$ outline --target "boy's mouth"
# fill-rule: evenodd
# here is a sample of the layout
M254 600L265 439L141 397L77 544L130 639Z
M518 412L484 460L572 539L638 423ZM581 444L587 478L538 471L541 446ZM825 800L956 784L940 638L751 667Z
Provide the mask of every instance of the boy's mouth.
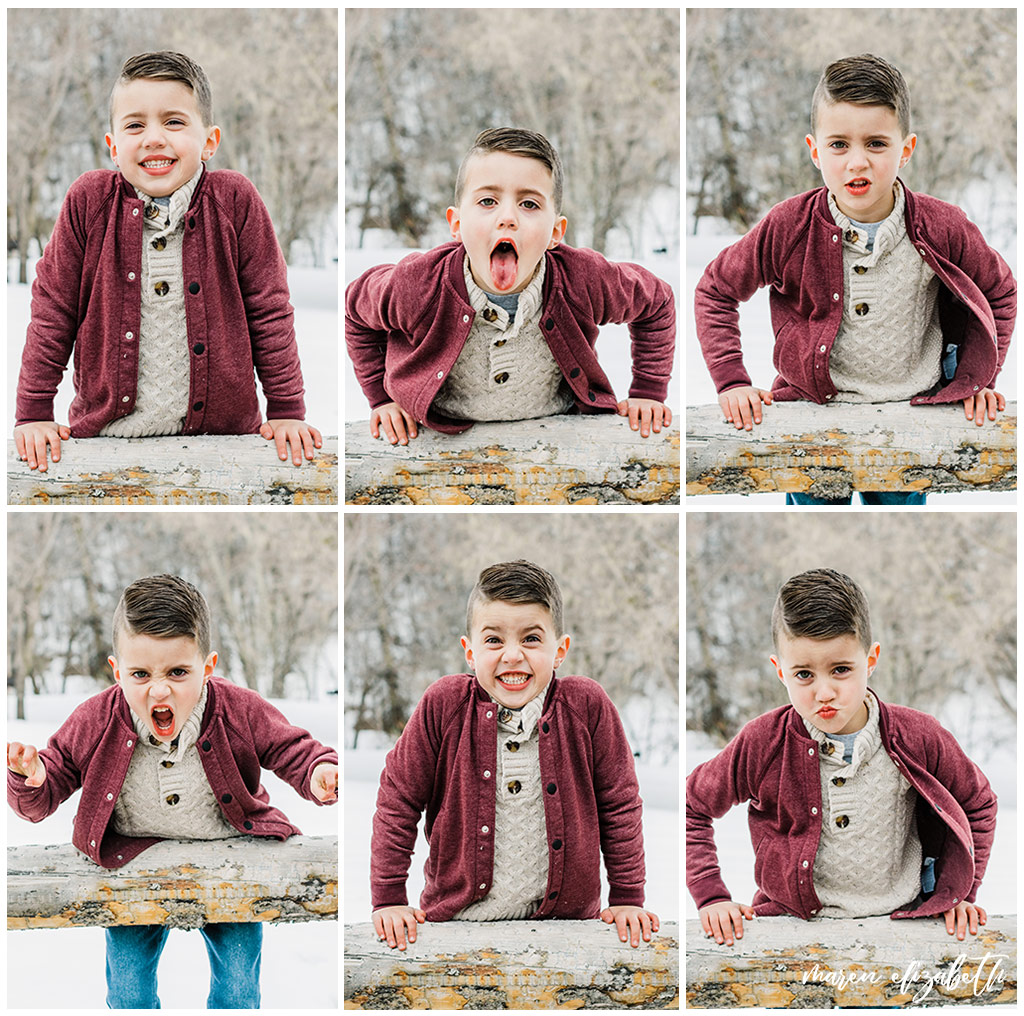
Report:
M173 736L175 729L175 718L173 710L167 706L156 706L151 711L151 719L154 730L161 737L169 737Z
M854 196L862 195L867 192L871 185L870 181L863 178L858 178L845 183L845 189Z
M517 690L522 688L531 680L531 675L523 672L509 672L495 676L498 683L508 690Z
M501 238L492 250L490 260L490 272L496 291L505 292L513 288L516 281L518 265L518 254L514 241L509 238Z
M162 175L170 171L176 163L176 159L164 157L150 157L139 164L142 169L151 175Z
M818 711L818 715L823 719L827 720L832 718L837 714L838 710L832 707L824 707Z

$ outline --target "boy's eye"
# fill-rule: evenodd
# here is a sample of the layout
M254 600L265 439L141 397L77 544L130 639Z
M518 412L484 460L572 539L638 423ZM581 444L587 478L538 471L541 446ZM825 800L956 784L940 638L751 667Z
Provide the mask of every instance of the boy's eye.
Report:
M526 636L524 640L526 642L540 642L540 637L534 634Z
M185 126L185 122L177 118L173 118L167 122L169 126Z
M527 199L522 202L522 205L530 210L535 210L540 208L539 204L531 199Z
M137 680L144 680L148 679L148 673L144 671L135 671L131 673L132 677Z
M479 204L485 207L491 207L497 204L496 199L489 197L485 197L480 199Z
M835 668L834 673L840 675L844 675L850 672L851 668L844 665Z
M805 680L813 678L813 674L807 670L801 670L796 673L795 676L798 680Z

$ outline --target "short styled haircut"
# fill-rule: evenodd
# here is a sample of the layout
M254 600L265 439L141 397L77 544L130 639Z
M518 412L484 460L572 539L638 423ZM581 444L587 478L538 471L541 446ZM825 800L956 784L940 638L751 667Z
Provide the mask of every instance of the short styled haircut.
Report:
M159 638L189 637L195 640L201 655L205 658L210 653L210 611L205 598L192 584L175 575L156 575L137 580L125 589L114 612L112 630L114 653L118 654L118 641L121 634L137 635L141 634Z
M881 58L868 54L838 59L826 67L814 91L811 109L811 134L815 134L819 109L822 103L834 104L843 102L859 105L874 105L887 107L896 114L902 137L910 136L911 107L909 89L903 76L898 69Z
M829 639L845 635L854 635L866 652L871 647L871 633L868 603L860 587L848 576L832 569L815 569L796 575L783 584L776 599L772 614L772 634L774 648L778 651L780 634L792 638Z
M474 612L483 602L500 601L521 604L538 604L550 611L556 638L563 634L563 609L561 593L557 582L547 571L524 559L492 565L482 571L469 597L467 608L466 625L467 636L472 634Z
M136 55L126 60L110 96L110 122L113 130L113 101L117 88L138 79L179 81L191 89L195 97L197 108L206 127L214 125L212 93L209 81L201 66L184 54L170 51L157 51Z
M552 175L554 208L556 215L561 213L563 190L563 171L560 159L555 149L543 135L526 129L508 127L485 129L476 138L473 145L463 159L458 172L455 189L455 206L460 204L465 184L466 170L470 159L475 156L495 152L503 152L536 159L546 166Z

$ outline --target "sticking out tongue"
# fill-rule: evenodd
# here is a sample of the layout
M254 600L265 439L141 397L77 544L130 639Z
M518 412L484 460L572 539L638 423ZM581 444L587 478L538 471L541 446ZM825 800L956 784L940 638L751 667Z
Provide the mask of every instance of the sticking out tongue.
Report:
M517 277L518 259L514 246L506 240L497 245L491 255L490 268L493 283L498 292L504 292L513 288Z

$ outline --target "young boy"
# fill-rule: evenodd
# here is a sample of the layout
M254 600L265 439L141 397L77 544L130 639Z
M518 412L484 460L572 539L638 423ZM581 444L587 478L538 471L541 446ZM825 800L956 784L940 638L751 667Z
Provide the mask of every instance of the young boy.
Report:
M17 397L15 440L19 455L33 469L47 470L47 447L56 462L68 437L259 433L275 443L281 460L290 446L295 466L322 444L320 432L304 422L303 388L284 262L270 218L254 186L238 172L205 169L220 143L221 129L214 125L210 86L203 69L182 53L152 52L127 59L110 98L110 132L104 136L116 169L84 173L71 187L37 269ZM75 396L66 426L53 422L53 400L73 348ZM256 369L267 401L267 419L262 425L253 374Z
M41 752L31 745L8 743L8 799L15 812L31 821L41 821L79 788L83 790L74 825L73 844L101 867L118 868L161 839L221 839L239 836L259 836L282 840L300 832L270 801L259 781L260 766L270 768L307 800L330 805L337 801L337 753L295 726L259 695L213 675L218 655L210 650L210 615L205 599L191 584L175 576L161 575L138 580L125 590L114 614L112 668L116 685L80 704ZM210 1008L258 1008L262 924L223 924L202 927L211 963ZM110 1008L157 1008L156 967L168 933L165 926L117 926L106 929L108 1002Z
M1016 285L1008 267L959 208L908 189L896 176L909 161L918 140L910 131L910 94L899 70L877 57L865 55L838 60L826 68L812 98L810 134L805 139L825 186L778 204L753 230L713 260L697 286L695 301L697 333L727 421L748 430L761 421L761 403L806 399L817 403L910 401L912 405L963 402L966 416L980 426L1006 405L993 386L1006 355L1015 319ZM753 386L742 362L737 305L769 285L778 375L770 392ZM865 503L923 503L924 495L864 495ZM787 503L844 503L791 494Z
M866 685L880 658L880 644L872 641L867 601L859 587L847 576L825 568L801 573L782 585L771 616L775 653L771 661L790 698L791 706L781 707L748 723L719 755L694 769L687 781L687 883L706 933L725 945L742 936L743 918L789 914L800 917L863 917L890 913L893 918L944 916L947 931L961 939L987 920L984 909L973 904L988 861L995 828L996 798L981 770L966 756L951 734L924 712L883 703ZM717 864L711 821L747 799L758 889L751 906L733 902Z
M467 605L467 636L460 639L471 674L445 676L430 686L385 762L373 823L371 881L374 927L380 939L403 950L423 921L563 918L614 921L622 941L636 947L660 927L657 916L643 908L645 873L639 794L632 754L615 708L597 682L578 676L555 678L570 645L563 632L561 595L553 576L528 561L495 564L482 572ZM408 906L405 885L420 815L425 810L430 852L419 910ZM609 886L609 907L600 909L599 853L603 853Z
M637 265L611 263L595 252L563 245L567 221L561 213L562 169L558 154L543 135L516 128L483 130L462 162L447 219L454 242L367 271L347 288L346 338L356 375L371 405L370 433L404 445L424 425L447 434L465 430L475 421L519 420L573 412L619 412L645 437L672 422L665 401L676 335L672 287ZM594 352L600 324L628 322L632 339L633 379L628 398L618 402Z

